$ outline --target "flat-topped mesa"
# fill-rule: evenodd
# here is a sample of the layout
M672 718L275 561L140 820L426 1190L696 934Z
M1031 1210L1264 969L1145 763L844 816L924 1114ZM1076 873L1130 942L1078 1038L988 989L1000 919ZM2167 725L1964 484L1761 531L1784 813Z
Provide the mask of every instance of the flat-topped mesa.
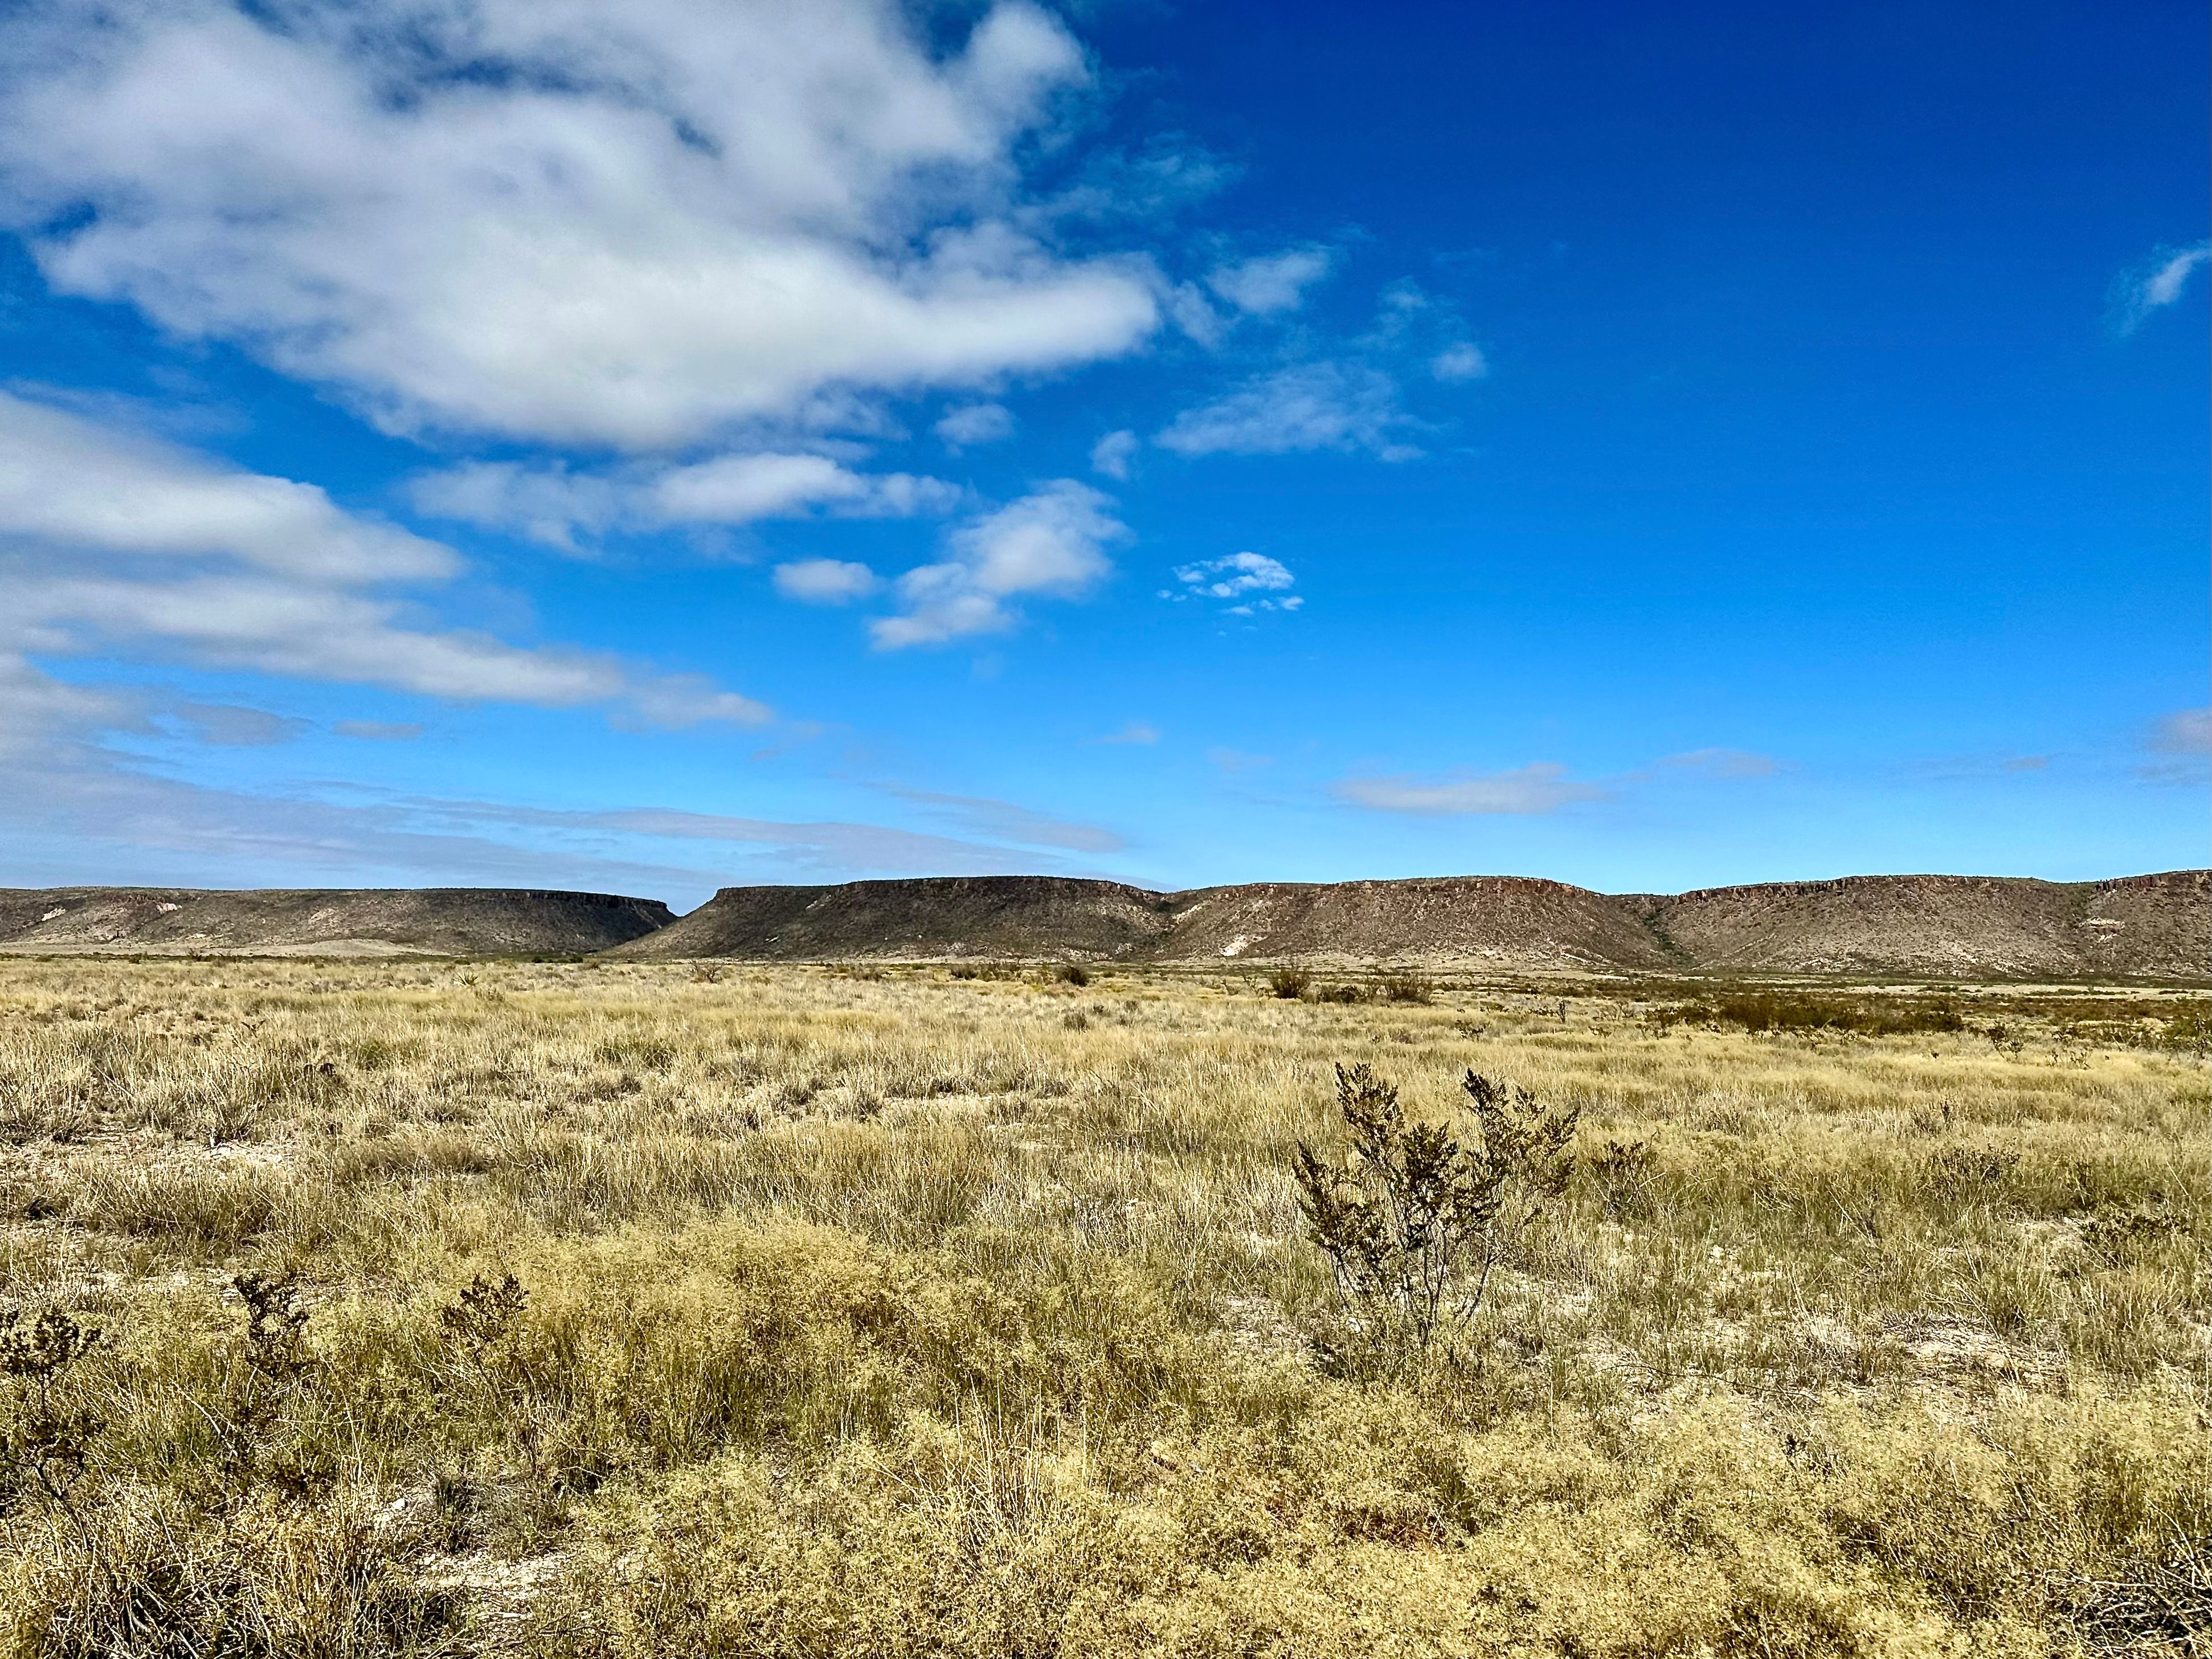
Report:
M1160 894L1112 882L1042 877L945 878L799 887L730 887L669 928L623 946L618 955L656 958L715 956L765 960L1045 958L1389 964L1522 971L1875 973L1916 978L2138 978L2201 982L2212 972L2212 872L2187 871L2088 883L1952 876L1864 877L1703 890L1680 895L1606 895L1538 878L1455 877L1320 884L1255 883Z
M984 957L1128 958L1144 956L1169 930L1166 897L1111 881L1057 877L997 876L872 880L822 886L728 887L669 927L623 947L622 956L657 959L723 956L761 960L902 959Z
M224 890L81 888L0 890L0 951L54 953L221 953L483 957L591 954L627 943L669 925L674 915L661 901L598 893L495 889Z

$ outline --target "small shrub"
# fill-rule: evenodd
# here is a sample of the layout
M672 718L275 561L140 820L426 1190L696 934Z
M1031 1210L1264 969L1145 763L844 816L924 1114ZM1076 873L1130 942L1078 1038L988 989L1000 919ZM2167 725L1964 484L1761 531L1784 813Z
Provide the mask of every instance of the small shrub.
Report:
M1654 1210L1658 1176L1657 1156L1645 1141L1624 1142L1608 1139L1603 1152L1589 1160L1587 1166L1607 1216L1615 1219L1648 1216Z
M1923 1180L1929 1190L1943 1200L1953 1201L1989 1195L2004 1182L2020 1163L2020 1154L1954 1146L1938 1152L1925 1162Z
M221 1442L222 1479L240 1494L265 1481L275 1491L296 1498L327 1492L331 1473L304 1464L283 1442L281 1432L288 1408L321 1367L305 1341L309 1315L300 1301L296 1279L290 1273L277 1278L251 1272L234 1276L231 1286L244 1304L246 1320L240 1339L233 1346L224 1376L221 1413L207 1418Z
M1304 996L1311 982L1311 975L1301 969L1289 968L1276 970L1269 975L1267 982L1271 994L1276 998L1285 1000L1298 1000Z
M1312 1000L1318 1002L1354 1005L1365 1000L1365 994L1359 986L1346 983L1335 985L1325 985L1315 988L1311 994Z
M450 1339L464 1351L478 1357L511 1331L527 1304L527 1292L511 1271L495 1281L479 1273L460 1292L455 1302L441 1310L440 1323Z
M1448 1355L1484 1300L1493 1270L1517 1245L1538 1214L1563 1192L1573 1165L1569 1150L1579 1112L1547 1109L1524 1091L1502 1085L1470 1070L1463 1081L1474 1119L1474 1137L1466 1145L1443 1127L1407 1122L1395 1088L1364 1065L1336 1067L1338 1107L1352 1139L1349 1165L1328 1164L1302 1139L1295 1156L1300 1206L1314 1241L1327 1255L1358 1352L1337 1355L1350 1369L1389 1368L1407 1355L1426 1355L1441 1337Z
M1389 1002L1426 1006L1433 1001L1434 986L1428 979L1411 975L1395 975L1383 980L1381 989Z
M18 1308L0 1316L0 1495L11 1487L33 1492L67 1523L89 1553L93 1541L73 1492L88 1469L93 1444L105 1431L106 1423L92 1412L64 1403L57 1392L64 1376L102 1340L99 1330L82 1324L64 1310L53 1306L32 1319Z
M1078 988L1087 987L1091 982L1091 974L1082 964L1075 963L1064 963L1056 967L1054 976L1058 982Z

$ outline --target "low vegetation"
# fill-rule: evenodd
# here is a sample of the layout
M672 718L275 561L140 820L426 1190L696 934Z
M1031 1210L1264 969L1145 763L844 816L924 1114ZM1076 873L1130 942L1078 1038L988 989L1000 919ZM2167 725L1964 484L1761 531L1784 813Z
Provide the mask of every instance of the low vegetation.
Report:
M2204 1654L2212 1624L2205 1376L2204 999L2187 995L1506 985L1347 979L1349 1001L1237 972L607 964L0 962L0 1655L1077 1656Z

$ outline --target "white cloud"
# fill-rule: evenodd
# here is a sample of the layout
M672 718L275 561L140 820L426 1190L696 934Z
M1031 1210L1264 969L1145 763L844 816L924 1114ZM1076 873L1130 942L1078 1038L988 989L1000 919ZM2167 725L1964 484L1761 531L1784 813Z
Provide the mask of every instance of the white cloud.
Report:
M1108 433L1093 446L1090 458L1092 470L1100 475L1119 480L1126 480L1130 475L1132 461L1140 447L1140 441L1133 432L1125 429Z
M1163 447L1191 457L1216 453L1267 454L1327 450L1371 452L1385 460L1410 459L1420 453L1392 436L1408 419L1399 405L1395 382L1372 367L1352 363L1321 362L1292 366L1255 380L1225 398L1181 414L1153 440Z
M1462 382L1483 377L1488 373L1488 365L1483 353L1471 343L1457 342L1443 349L1430 361L1431 373L1437 380L1450 383Z
M945 642L957 637L1006 631L1018 619L1006 601L1024 594L1076 598L1105 575L1111 567L1103 549L1130 533L1110 513L1111 499L1079 481L1062 478L954 531L947 539L951 558L908 571L896 585L903 613L872 621L870 630L878 647L887 649Z
M0 655L21 688L27 655L116 653L325 681L380 685L432 696L564 706L606 702L654 724L766 720L760 704L697 679L642 675L611 656L560 647L519 647L481 633L424 625L404 600L380 591L399 579L433 583L459 574L461 563L451 550L343 512L315 488L228 468L206 458L0 393Z
M79 416L0 391L0 537L64 544L90 552L175 561L217 555L288 578L358 583L447 577L459 568L452 551L402 530L345 514L317 486L246 472L154 440L97 424Z
M427 515L508 531L563 551L577 551L579 539L616 531L644 532L680 526L726 526L802 515L821 507L845 516L895 517L950 511L962 499L959 489L938 479L907 474L862 474L821 455L800 453L732 453L682 466L636 466L610 472L576 471L558 465L531 465L511 462L472 463L415 478L408 488L412 505Z
M1109 745L1151 745L1158 743L1160 733L1157 728L1149 723L1133 720L1115 731L1095 739L1098 743Z
M2110 317L2115 331L2124 336L2134 332L2154 312L2178 301L2194 272L2212 261L2212 240L2181 248L2161 248L2147 261L2123 274L2113 286Z
M870 596L878 585L873 572L865 564L826 558L819 558L781 564L775 568L772 578L777 591L785 597L804 603L823 605L844 605Z
M977 384L1009 371L1073 365L1129 350L1157 325L1157 283L1136 262L1064 258L1022 224L1017 147L1090 72L1079 46L1057 21L1024 0L1000 0L950 55L933 55L907 10L877 0L599 3L591 0L306 0L251 10L219 0L113 7L95 0L58 0L9 23L11 70L0 91L0 213L28 234L46 279L62 293L130 302L179 336L234 340L287 373L344 387L390 429L435 426L641 450L691 443L735 421L827 419L856 395Z
M343 720L335 723L332 729L336 734L359 740L393 742L414 740L422 736L426 728L421 724L413 722L384 722L360 720Z
M1328 249L1309 246L1217 269L1207 276L1206 284L1219 297L1240 311L1254 315L1267 315L1297 309L1303 303L1304 290L1328 275L1333 260Z
M1485 774L1462 769L1441 777L1425 778L1406 775L1351 777L1334 785L1336 796L1351 804L1382 811L1425 816L1547 815L1569 805L1607 798L1607 791L1597 786L1569 779L1563 764L1540 762L1510 771Z
M1202 598L1230 602L1228 608L1232 614L1250 615L1256 610L1294 611L1303 606L1303 598L1287 592L1296 583L1292 573L1277 560L1255 552L1244 551L1222 558L1176 568L1173 574L1184 586L1183 598Z
M1013 435L1014 418L1003 406L991 402L959 407L949 411L934 424L933 430L947 447L956 450L984 446L1001 441Z

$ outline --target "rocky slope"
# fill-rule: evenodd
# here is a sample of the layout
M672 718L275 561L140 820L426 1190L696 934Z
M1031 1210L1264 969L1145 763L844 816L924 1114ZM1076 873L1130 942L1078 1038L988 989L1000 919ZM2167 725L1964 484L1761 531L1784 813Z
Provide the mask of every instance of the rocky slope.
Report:
M1548 881L1512 878L1452 878L1320 884L1255 884L1160 895L1110 882L1019 877L865 882L836 886L730 888L672 927L622 946L619 955L651 958L713 956L765 959L1042 957L1176 962L1277 961L1537 971L1700 971L1988 978L2138 978L2201 982L2212 976L2212 872L2186 871L2094 883L2057 884L2020 878L1875 877L1705 890L1674 896L1607 896Z
M51 952L167 952L474 956L582 954L610 949L668 926L674 915L659 901L600 894L479 889L217 890L120 888L0 889L0 951Z

